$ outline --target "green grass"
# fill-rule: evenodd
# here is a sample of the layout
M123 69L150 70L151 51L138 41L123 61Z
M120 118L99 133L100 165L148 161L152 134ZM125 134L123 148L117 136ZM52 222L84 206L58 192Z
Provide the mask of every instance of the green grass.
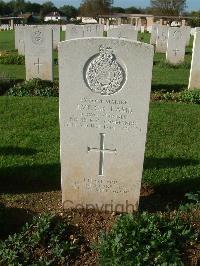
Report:
M163 104L159 103L153 103L151 107L149 119L149 123L147 143L146 147L144 171L144 180L147 184L151 184L155 187L169 193L178 192L183 193L187 191L198 189L200 188L200 136L199 131L200 125L200 121L199 117L200 113L200 108L198 105L186 104L167 103Z
M5 193L11 191L15 192L44 189L48 190L53 189L58 189L60 185L59 146L58 102L58 98L0 97L0 130L1 134L0 141L0 181L0 191ZM144 174L143 182L161 190L166 192L178 187L179 192L183 193L198 190L200 187L200 155L199 151L200 145L200 136L199 132L200 124L200 106L191 104L161 103L152 103L150 110L148 135L145 155ZM40 182L40 186L36 185Z
M0 97L0 117L1 121L0 126L0 177L0 193L16 190L15 191L16 193L24 190L45 190L49 191L58 189L60 184L59 161L59 138L58 115L58 98L34 98ZM19 187L15 190L15 184Z
M3 50L13 50L15 49L14 36L14 31L1 31L0 34L0 51Z

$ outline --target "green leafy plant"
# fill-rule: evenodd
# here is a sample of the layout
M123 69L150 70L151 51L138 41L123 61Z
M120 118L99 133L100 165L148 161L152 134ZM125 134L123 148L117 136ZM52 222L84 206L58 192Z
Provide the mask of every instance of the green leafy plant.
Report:
M182 212L189 213L189 217L188 217L191 221L195 220L196 218L194 219L193 216L196 216L196 212L199 212L200 204L200 191L198 191L195 193L193 192L185 194L186 199L187 197L187 201L186 203L179 206L179 211ZM198 214L198 221L200 224L200 218Z
M4 64L9 65L9 64L20 65L24 65L25 63L25 57L23 55L13 54L7 54L9 55L4 55L0 57L0 64Z
M63 222L63 221L50 214L44 214L34 218L32 223L30 224L27 223L23 228L21 232L8 237L5 241L0 241L0 265L61 265L67 265L74 256L78 250L78 248L74 241L74 238L71 237L72 231L72 226Z
M200 90L193 90L189 91L184 91L179 94L179 99L181 102L192 103L200 104Z
M188 199L188 200L192 201L196 203L200 203L200 191L195 192L197 193L188 193L185 195Z
M117 222L113 227L110 233L101 236L97 249L99 252L100 265L112 265L116 266L121 265L149 265L183 265L182 254L187 246L196 241L197 235L193 228L177 216L171 218L157 214L141 213L143 214L129 215L125 215L119 218Z
M184 90L186 91L176 92L165 92L167 93L159 92L154 92L152 95L152 100L169 101L181 102L188 103L200 104L200 90Z
M46 81L38 79L32 79L34 80L26 81L24 82L16 85L8 91L8 95L13 96L20 96L18 97L27 96L45 96L49 97L53 96L54 97L58 96L58 83L49 81Z

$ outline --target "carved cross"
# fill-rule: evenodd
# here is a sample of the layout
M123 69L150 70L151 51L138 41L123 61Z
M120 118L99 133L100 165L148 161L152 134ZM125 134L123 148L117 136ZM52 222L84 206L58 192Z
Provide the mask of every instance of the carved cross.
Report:
M105 133L100 133L100 148L92 148L88 147L88 152L98 152L100 153L99 164L99 176L103 176L104 174L104 154L107 153L115 153L116 155L117 150L115 149L113 150L109 149L105 149L105 145L104 141L105 137Z
M34 63L35 66L37 66L38 74L40 73L40 66L44 65L41 63L40 64L40 59L38 57L37 63Z
M177 52L180 51L180 50L176 48L177 49L172 50L175 52L175 56L177 56Z

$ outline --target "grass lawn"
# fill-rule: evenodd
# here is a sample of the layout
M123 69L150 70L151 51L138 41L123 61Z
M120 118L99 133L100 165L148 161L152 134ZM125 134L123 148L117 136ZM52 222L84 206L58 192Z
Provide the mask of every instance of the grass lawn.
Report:
M14 36L14 31L0 31L0 51L3 50L13 50L15 49Z
M59 135L58 112L58 98L0 97L0 117L1 121L0 128L1 133L0 150L0 192L8 193L12 191L13 193L43 190L59 189L60 185L59 156ZM198 105L190 104L162 103L152 103L150 109L149 126L145 157L144 174L143 182L165 193L173 192L173 187L178 188L178 192L183 193L195 190L200 189L200 155L199 151L200 145L200 136L199 132L200 124L200 109ZM39 183L43 185L38 186Z

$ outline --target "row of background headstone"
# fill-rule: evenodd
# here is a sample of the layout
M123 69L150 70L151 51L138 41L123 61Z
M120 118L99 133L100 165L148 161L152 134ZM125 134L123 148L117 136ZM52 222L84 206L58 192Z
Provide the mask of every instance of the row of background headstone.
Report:
M179 64L184 62L185 52L185 47L189 44L191 28L186 26L180 27L173 27L157 25L153 25L151 35L151 44L155 45L156 48L155 51L161 53L166 53L166 59L169 63L174 64ZM18 50L19 54L26 54L25 49L26 45L31 45L24 39L27 39L27 33L31 29L39 29L40 32L44 29L51 29L53 33L53 49L56 49L60 40L60 25L42 25L40 26L20 26L16 27L15 32L15 46ZM93 25L95 24L87 25L81 25L83 26L69 24L66 28L66 40L87 37L103 37L104 32L103 25ZM134 26L126 25L122 25L115 28L108 30L107 35L109 37L121 38L125 38L137 41L138 30L137 32ZM44 77L50 77L47 79L53 80L53 71L46 71L44 76L41 72L37 71L34 75L30 74L31 72L28 63L31 60L26 60L26 64L27 80L36 76L44 79ZM34 63L33 69L42 69L42 65L40 57L38 56ZM197 69L193 66L191 69L191 73L190 77L189 88L194 88L192 84L196 84L196 82L193 82L194 76L192 69ZM197 64L195 58L195 46L198 47L198 37L194 43L193 56L194 57L193 61L195 65ZM52 70L53 66L52 51L48 50L49 57L51 68ZM197 33L200 28L197 28L196 31ZM49 46L51 49L51 45L49 42ZM33 54L35 50L32 50ZM31 50L28 52L31 53Z

